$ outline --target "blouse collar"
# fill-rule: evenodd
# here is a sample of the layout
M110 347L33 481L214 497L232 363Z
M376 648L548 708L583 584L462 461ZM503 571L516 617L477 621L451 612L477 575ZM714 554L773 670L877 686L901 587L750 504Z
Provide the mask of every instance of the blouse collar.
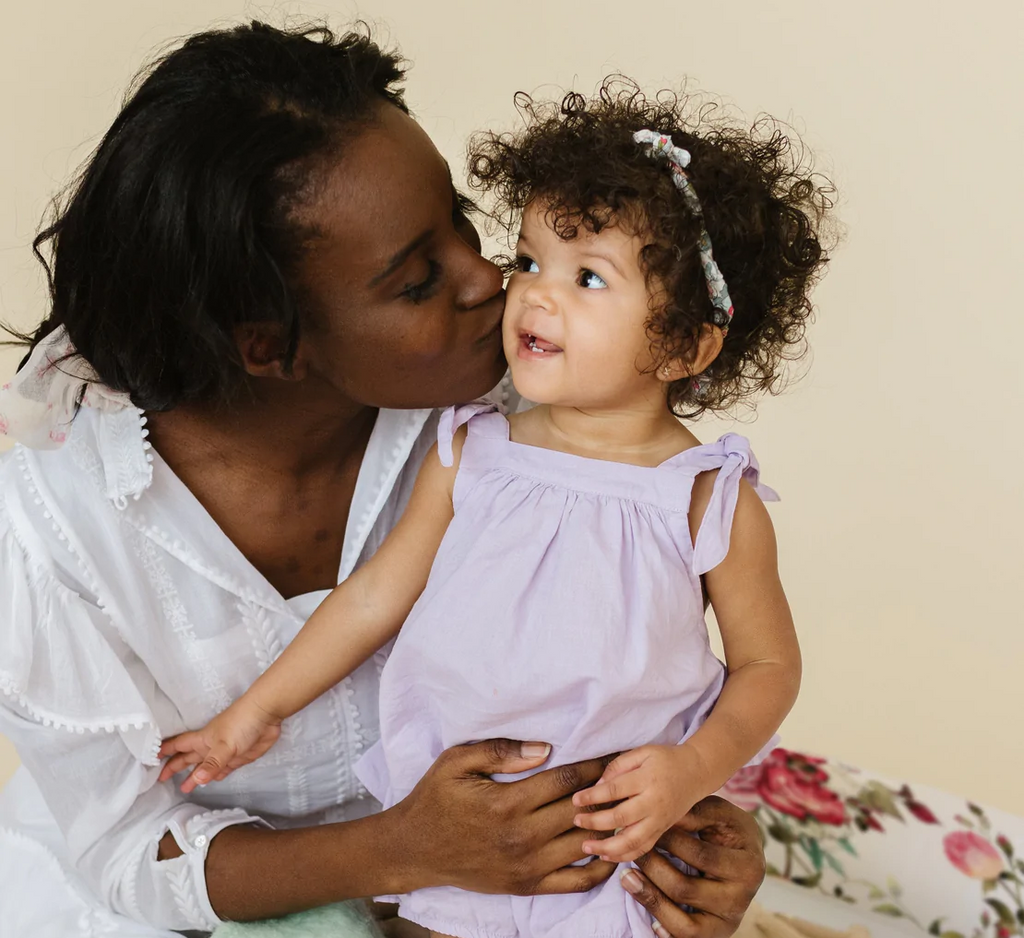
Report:
M101 383L95 370L75 349L63 325L42 340L13 379L0 390L0 435L6 435L32 450L54 450L63 447L78 416L78 432L95 434L92 443L100 463L105 496L124 513L124 519L198 572L222 584L237 595L280 610L285 601L224 534L186 486L149 446L145 414L132 403L127 393L113 391ZM391 494L396 481L433 410L379 410L358 475L344 541L338 581L351 574L376 521ZM154 480L154 459L158 470Z

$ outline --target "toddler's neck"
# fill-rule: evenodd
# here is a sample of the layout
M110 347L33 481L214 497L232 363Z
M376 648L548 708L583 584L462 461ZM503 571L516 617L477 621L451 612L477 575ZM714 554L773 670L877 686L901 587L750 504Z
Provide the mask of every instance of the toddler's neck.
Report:
M643 466L656 466L677 453L700 444L696 436L667 410L589 409L543 404L510 418L511 437L514 442L541 447L585 457Z

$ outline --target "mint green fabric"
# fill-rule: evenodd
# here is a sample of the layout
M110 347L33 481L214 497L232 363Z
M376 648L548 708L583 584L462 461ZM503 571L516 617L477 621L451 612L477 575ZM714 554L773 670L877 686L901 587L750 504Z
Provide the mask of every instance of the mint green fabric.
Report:
M380 932L365 911L365 905L361 902L349 902L324 907L277 919L241 923L235 922L222 924L212 933L212 938L380 938Z

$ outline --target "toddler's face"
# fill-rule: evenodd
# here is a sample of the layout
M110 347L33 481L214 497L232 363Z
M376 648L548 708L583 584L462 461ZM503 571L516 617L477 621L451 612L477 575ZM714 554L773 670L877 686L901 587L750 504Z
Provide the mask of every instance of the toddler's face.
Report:
M535 201L525 209L517 249L517 268L508 285L503 326L504 348L517 391L530 401L564 406L620 408L650 400L652 394L664 399L664 387L654 373L651 343L645 329L650 313L650 295L638 260L643 241L617 227L608 227L596 235L581 228L577 238L565 242L545 220L545 206Z

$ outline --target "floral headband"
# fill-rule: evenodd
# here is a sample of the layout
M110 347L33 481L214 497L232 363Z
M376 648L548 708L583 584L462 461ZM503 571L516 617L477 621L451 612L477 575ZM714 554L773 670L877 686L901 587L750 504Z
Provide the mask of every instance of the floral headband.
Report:
M698 246L701 263L707 283L708 291L714 309L711 322L726 334L733 317L733 305L723 275L713 257L711 241L703 222L703 211L696 193L685 171L691 160L689 151L674 145L670 136L644 128L632 135L636 143L649 146L648 154L653 158L666 157L671 164L674 183L683 196L689 208L702 222Z

